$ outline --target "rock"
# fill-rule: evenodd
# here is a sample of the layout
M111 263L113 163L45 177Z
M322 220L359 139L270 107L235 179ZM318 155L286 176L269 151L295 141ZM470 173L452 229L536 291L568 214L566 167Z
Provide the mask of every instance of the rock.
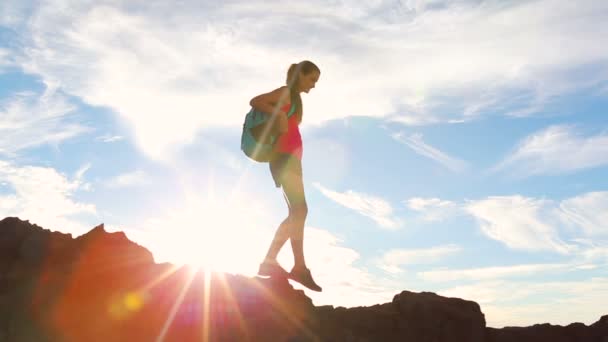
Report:
M485 340L485 318L478 304L474 302L456 298L450 298L442 297L430 292L425 292L417 294L408 291L404 291L394 297L393 304L400 315L401 325L406 337L420 342L429 341L458 341L481 342Z
M131 242L123 232L108 233L101 224L80 237L49 231L16 218L0 220L0 341L220 341L334 341L497 342L544 342L608 342L608 316L604 316L590 327L576 322L565 327L541 324L530 327L494 329L485 327L485 318L477 303L456 298L447 298L428 292L416 293L404 291L396 295L391 302L365 307L350 308L327 306L316 307L303 291L294 289L286 279L268 279L218 273L208 273L186 267L176 267L168 263L156 264L148 249Z
M204 272L166 264L156 264L148 250L130 241L123 232L107 233L102 224L76 239L66 234L53 233L14 218L0 220L0 238L6 249L2 260L11 276L2 278L6 286L0 288L0 338L10 341L152 341L162 336L162 341L200 341L206 338L212 341L270 340L285 341L296 338L300 341L315 341L316 323L312 301L302 291L294 289L286 279L265 279Z
M507 327L500 329L488 328L488 335L487 342L508 342L512 341L523 342L608 342L608 316L603 316L599 321L588 327L581 323L574 323L565 327L557 325L545 324L537 324L530 327Z

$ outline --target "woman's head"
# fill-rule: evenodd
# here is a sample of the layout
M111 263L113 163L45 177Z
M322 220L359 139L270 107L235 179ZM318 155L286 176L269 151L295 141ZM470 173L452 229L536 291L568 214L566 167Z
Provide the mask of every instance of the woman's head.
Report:
M308 93L315 85L319 78L320 74L320 69L312 62L306 60L296 64L292 64L289 68L287 74L287 78L286 82L288 86L293 92L297 93L304 92Z

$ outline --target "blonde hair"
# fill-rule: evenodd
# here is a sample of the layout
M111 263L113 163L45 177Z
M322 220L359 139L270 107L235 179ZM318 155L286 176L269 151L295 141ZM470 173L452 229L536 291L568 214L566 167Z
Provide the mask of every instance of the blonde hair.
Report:
M299 122L301 122L303 114L301 97L298 91L297 87L299 83L299 78L300 74L308 75L312 72L316 72L320 73L320 69L312 62L307 60L305 60L295 64L291 64L287 71L286 84L290 91L290 95L292 104L294 100L296 104L296 114Z

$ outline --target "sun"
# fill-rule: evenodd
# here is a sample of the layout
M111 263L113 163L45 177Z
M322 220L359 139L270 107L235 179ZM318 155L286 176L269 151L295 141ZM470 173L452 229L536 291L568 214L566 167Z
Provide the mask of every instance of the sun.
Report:
M201 198L196 195L187 200L185 204L172 210L164 217L157 219L151 224L152 228L148 230L152 236L147 243L155 257L156 262L168 262L178 265L187 265L209 271L244 274L254 274L265 251L266 245L271 239L271 227L254 219L261 212L259 208L254 206L244 196L222 199L210 197Z

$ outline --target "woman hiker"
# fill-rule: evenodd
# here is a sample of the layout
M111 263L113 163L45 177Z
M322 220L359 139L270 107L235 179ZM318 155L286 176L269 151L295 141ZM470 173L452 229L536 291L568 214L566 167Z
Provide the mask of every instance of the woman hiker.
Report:
M313 63L309 61L303 61L288 68L286 85L267 93L256 96L250 101L250 105L256 110L266 113L275 113L275 107L279 109L275 122L275 127L279 135L276 141L274 149L274 156L269 164L271 174L276 186L282 189L288 208L288 215L279 226L271 243L264 261L260 265L258 274L264 276L283 276L298 282L314 291L322 291L321 287L315 282L305 262L303 247L304 227L308 209L305 197L301 162L303 150L299 126L303 116L301 92L307 93L314 87L320 76L320 69ZM278 253L289 238L294 256L294 266L289 273L278 264L277 259ZM288 117L287 113L290 109L292 104L296 105L294 114Z

